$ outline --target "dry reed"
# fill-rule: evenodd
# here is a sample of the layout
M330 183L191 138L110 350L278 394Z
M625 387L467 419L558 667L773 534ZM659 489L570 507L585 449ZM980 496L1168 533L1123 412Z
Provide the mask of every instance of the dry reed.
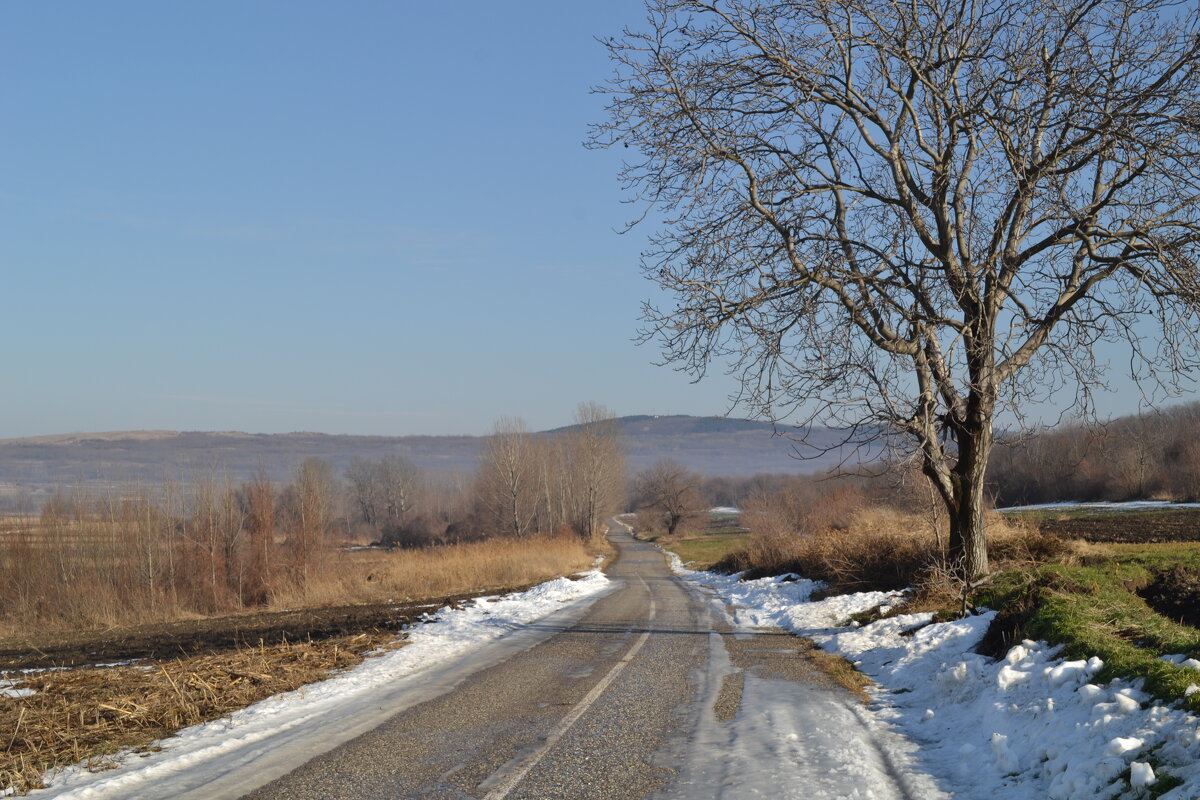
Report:
M56 517L0 534L0 567L8 578L0 588L0 637L17 638L52 632L102 629L239 612L251 608L263 610L437 596L525 585L587 568L594 554L577 536L538 536L519 540L501 539L412 550L341 550L330 547L307 554L306 570L286 569L286 548L278 545L270 555L279 565L267 586L259 581L257 568L230 578L232 558L223 561L200 540L179 533L171 519L145 510L144 516L127 508L114 520L94 516ZM260 549L251 552L246 563L254 566L267 558Z
M37 787L45 769L80 762L103 769L107 756L122 748L141 747L178 729L225 714L276 693L293 689L360 662L365 653L395 638L394 632L373 632L318 641L243 649L150 664L152 669L136 666L77 669L7 676L37 693L24 698L0 698L0 739L7 745L0 757L0 790L6 785L19 792ZM314 607L326 604L423 598L495 590L530 584L588 568L595 555L577 536L551 536L518 540L504 539L408 551L329 551L313 563L307 584L294 584L272 598L272 607ZM33 633L30 624L20 625L26 637ZM73 606L59 604L60 613Z

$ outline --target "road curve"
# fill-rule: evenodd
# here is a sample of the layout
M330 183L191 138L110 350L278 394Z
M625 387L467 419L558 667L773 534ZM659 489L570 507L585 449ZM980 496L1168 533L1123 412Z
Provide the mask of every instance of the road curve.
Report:
M737 716L745 677L765 668L773 684L785 681L842 708L855 702L816 675L794 639L778 633L735 639L714 620L709 603L668 571L661 551L620 532L610 536L619 553L607 572L621 587L596 601L584 615L533 646L467 678L454 689L398 713L374 729L321 755L245 796L249 800L310 800L314 797L377 800L388 798L473 798L477 800L742 796L730 774L713 774L713 760L697 755L696 743Z

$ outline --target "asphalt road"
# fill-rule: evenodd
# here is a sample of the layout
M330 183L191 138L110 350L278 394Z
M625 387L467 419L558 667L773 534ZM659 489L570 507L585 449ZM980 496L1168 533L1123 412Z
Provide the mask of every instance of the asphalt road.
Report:
M376 728L321 755L246 796L254 800L430 798L564 798L638 798L695 794L677 787L686 763L699 726L733 719L740 703L742 676L757 669L768 670L772 678L798 682L826 694L840 693L815 671L793 639L782 635L735 639L717 623L708 604L668 571L660 550L619 533L610 537L620 553L607 572L621 587L596 601L584 615L534 646L471 676L450 691L400 712Z

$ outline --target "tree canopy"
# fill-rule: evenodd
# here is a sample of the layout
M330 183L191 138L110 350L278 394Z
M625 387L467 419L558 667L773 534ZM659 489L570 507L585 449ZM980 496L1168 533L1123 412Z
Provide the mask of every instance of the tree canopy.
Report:
M609 95L609 119L595 127L592 144L630 148L622 177L635 196L665 218L643 259L644 272L674 297L671 307L646 306L646 336L660 342L668 360L700 376L714 362L726 364L741 378L742 402L763 416L903 434L950 511L953 551L969 577L988 571L982 523L983 480L998 412L1014 415L1065 388L1083 405L1106 366L1096 355L1099 342L1120 341L1131 347L1135 376L1167 384L1196 364L1200 297L1200 24L1191 4L1168 0L912 0L726 0L650 0L647 29L631 30L606 42L617 72L600 90Z

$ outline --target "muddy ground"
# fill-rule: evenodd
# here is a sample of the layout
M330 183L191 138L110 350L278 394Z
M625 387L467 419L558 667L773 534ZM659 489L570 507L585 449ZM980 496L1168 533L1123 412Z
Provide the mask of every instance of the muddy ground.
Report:
M1100 543L1159 543L1200 541L1200 508L1187 508L1136 512L1121 512L1115 511L1065 515L1061 518L1048 518L1037 521L1041 530L1046 533Z
M72 667L144 659L158 660L185 657L293 642L313 641L398 629L446 605L456 605L473 598L478 594L461 594L403 603L379 603L296 610L247 613L221 617L152 624L114 629L38 635L36 640L12 638L0 640L0 671L56 667ZM514 586L487 592L493 594L524 590L529 586Z

